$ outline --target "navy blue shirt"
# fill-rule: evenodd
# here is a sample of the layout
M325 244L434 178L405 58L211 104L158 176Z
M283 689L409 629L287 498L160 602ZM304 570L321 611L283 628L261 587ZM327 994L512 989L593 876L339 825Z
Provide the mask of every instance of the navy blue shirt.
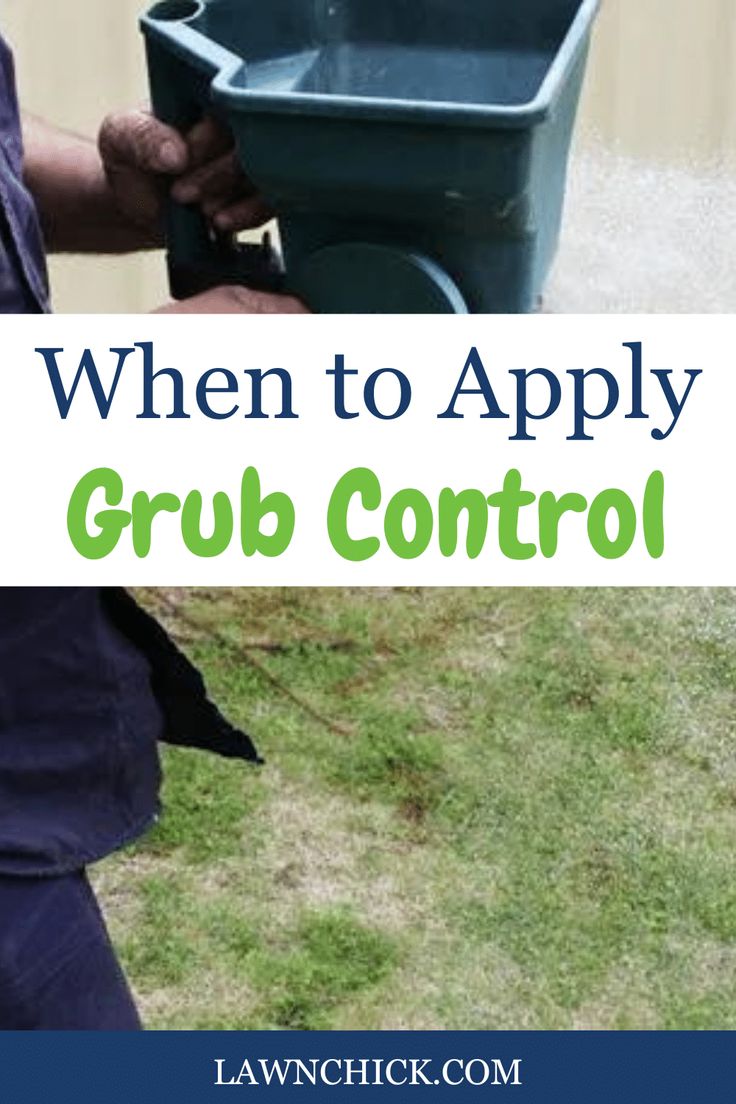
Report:
M151 824L157 814L160 776L157 742L163 731L163 716L152 690L150 666L144 654L113 625L98 588L0 588L0 872L7 874L56 874L76 869L106 855L135 838Z
M12 55L5 41L0 38L0 313L39 313L49 310L49 292L43 240L35 203L24 184L22 174L23 148Z
M158 813L160 774L157 740L203 749L231 758L259 761L250 738L230 725L208 698L202 678L159 625L121 588L0 588L0 874L48 876L76 870L133 840L149 826ZM11 52L0 37L0 313L46 312L50 306L42 235L34 202L23 181L21 132Z

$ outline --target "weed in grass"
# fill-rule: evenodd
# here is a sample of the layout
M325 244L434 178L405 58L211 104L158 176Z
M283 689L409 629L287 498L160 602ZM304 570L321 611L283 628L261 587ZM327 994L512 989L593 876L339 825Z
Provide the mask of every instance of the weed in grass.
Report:
M444 780L441 738L436 734L422 731L422 718L413 711L374 709L365 711L365 722L354 738L346 740L333 748L332 756L321 765L328 780L357 796L388 801L396 805L409 820L421 820L436 804L443 792Z
M397 961L398 953L395 942L378 930L368 928L356 920L349 910L342 908L304 914L290 940L294 946L270 950L264 949L254 954L250 968L252 981L262 996L256 1016L264 1026L304 1030L330 1027L339 1002L374 986L385 978Z

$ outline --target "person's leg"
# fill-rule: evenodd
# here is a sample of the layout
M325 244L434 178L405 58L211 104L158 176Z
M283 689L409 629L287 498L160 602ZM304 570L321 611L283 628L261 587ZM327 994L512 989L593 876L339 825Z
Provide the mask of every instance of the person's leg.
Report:
M84 871L67 876L45 879L0 877L0 1030L138 1030L141 1026L129 988L115 955L97 902Z

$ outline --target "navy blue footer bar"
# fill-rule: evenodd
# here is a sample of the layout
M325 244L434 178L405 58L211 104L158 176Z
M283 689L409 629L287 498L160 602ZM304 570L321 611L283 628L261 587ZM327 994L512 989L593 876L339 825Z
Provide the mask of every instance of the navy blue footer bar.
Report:
M51 1033L0 1033L0 1098L8 1104L156 1104L200 1104L259 1100L340 1101L378 1098L398 1104L403 1101L462 1104L466 1102L597 1104L612 1102L631 1104L708 1104L736 1098L736 1036L731 1033L642 1033L472 1032L412 1033L165 1032L133 1034Z

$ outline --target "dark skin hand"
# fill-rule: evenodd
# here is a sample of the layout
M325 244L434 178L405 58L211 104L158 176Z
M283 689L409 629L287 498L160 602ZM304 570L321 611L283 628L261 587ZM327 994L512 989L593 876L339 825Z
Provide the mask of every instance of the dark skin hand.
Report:
M181 204L198 205L216 230L234 232L260 227L273 216L242 169L229 132L214 120L208 117L193 127L185 136L159 122L146 112L127 112L110 116L103 122L99 135L98 144L108 183L120 210L129 220L148 234L159 232L163 202L169 183L172 198Z
M164 204L168 191L177 202L198 205L216 230L229 233L258 228L272 215L242 170L229 133L212 119L205 119L184 136L144 111L128 111L107 116L101 127L97 146L88 140L53 128L39 119L24 117L25 179L36 200L49 251L121 253L163 246L162 228ZM253 292L244 288L221 287L183 302L162 307L165 313L306 313L306 308L292 297Z
M166 305L153 312L157 314L196 314L200 313L223 314L258 314L262 315L285 314L304 314L308 312L300 301L292 297L261 292L238 286L225 286L213 289L186 300Z

